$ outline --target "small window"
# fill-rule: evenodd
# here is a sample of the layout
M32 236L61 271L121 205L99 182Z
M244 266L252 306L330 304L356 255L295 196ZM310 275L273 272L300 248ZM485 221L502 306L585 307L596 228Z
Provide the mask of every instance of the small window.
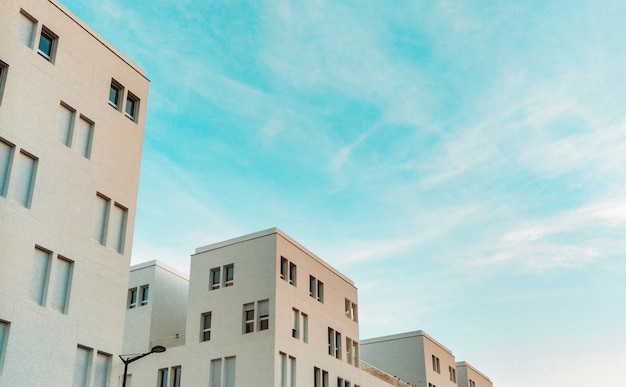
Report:
M246 304L243 306L244 312L243 310L244 316L244 333L249 333L254 332L255 313L254 312L254 303L248 303L250 304Z
M14 145L6 142L0 137L0 197L6 197L9 178L15 147Z
M320 303L324 303L324 284L320 281L318 281L317 284L317 299Z
M180 387L181 385L182 368L179 366L175 367L172 367L172 376L171 387Z
M2 372L2 368L5 350L6 344L8 341L10 323L6 321L2 320L0 320L0 375Z
M58 37L51 31L44 26L41 31L38 47L38 53L47 60L54 63L54 56L57 44Z
M109 104L113 107L118 110L120 110L120 103L123 93L123 86L113 79L111 82L109 97Z
M300 313L298 309L293 308L293 320L292 337L298 339L299 339L300 333Z
M8 69L9 66L4 62L0 60L0 104L1 106L5 82L7 77Z
M269 303L268 299L263 301L259 301L258 305L259 311L259 330L265 330L269 329Z
M310 275L309 291L310 297L315 298L317 293L316 290L317 282L315 277L311 276Z
M432 361L433 371L440 373L440 362L439 358L434 355L431 355Z
M149 285L145 285L140 288L141 302L141 306L147 305L148 304L149 290Z
M292 262L290 262L289 265L289 282L290 284L295 286L297 285L296 281L297 277L296 271L297 269L296 265Z
M289 263L287 259L283 257L281 257L280 272L280 278L284 280L287 280L288 266Z
M160 369L158 372L158 387L168 387L168 373L169 369L167 368L163 368L165 369Z
M222 268L218 267L210 270L210 290L215 290L220 288L221 274L221 269Z
M23 10L21 10L16 33L17 36L20 41L30 48L32 48L33 40L35 33L37 22L37 20Z
M137 288L133 288L128 290L128 308L131 309L137 307Z
M138 98L134 95L132 93L128 92L125 109L125 115L130 119L135 122L137 121L137 113L139 105L139 98Z
M225 266L224 269L225 273L224 286L225 287L233 286L234 280L234 265L230 264L232 265Z
M211 325L212 315L211 311L206 313L201 314L201 340L202 342L206 341L210 341L211 337Z

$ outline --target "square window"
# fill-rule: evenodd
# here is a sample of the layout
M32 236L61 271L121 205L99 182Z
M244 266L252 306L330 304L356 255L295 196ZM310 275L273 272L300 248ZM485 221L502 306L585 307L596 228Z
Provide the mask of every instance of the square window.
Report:
M120 110L120 106L121 98L123 94L123 87L121 84L114 80L112 80L111 83L110 87L109 100L109 104L113 107L118 110Z
M134 95L131 93L129 91L126 100L125 113L126 117L127 117L133 121L136 122L137 118L137 113L139 105L139 98L138 98Z
M48 61L53 62L54 60L54 56L57 44L58 37L51 31L44 26L41 31L38 47L38 53Z

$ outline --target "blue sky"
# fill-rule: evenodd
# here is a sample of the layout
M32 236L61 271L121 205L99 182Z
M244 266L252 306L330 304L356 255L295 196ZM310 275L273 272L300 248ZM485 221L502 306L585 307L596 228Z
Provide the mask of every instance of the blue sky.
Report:
M277 226L354 280L359 289L361 338L423 329L451 349L459 360L466 360L490 376L496 386L616 385L622 383L626 354L626 18L625 1L266 1L62 0L70 9L147 71L151 84L135 234L133 264L157 258L187 272L194 247Z

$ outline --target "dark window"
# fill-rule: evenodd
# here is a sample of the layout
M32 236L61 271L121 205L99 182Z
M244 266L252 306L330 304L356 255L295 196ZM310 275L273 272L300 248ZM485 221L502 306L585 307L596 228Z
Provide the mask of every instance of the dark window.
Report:
M131 93L129 92L127 96L126 102L125 111L127 117L134 121L136 121L136 117L139 101L139 99Z
M55 47L55 42L57 38L53 33L44 27L43 26L41 33L39 41L38 50L39 54L49 61L52 61Z
M113 80L112 80L110 88L109 99L109 104L115 108L119 110L120 100L123 92L123 88L120 84Z
M232 265L225 267L225 280L224 287L233 286L234 276L234 266Z

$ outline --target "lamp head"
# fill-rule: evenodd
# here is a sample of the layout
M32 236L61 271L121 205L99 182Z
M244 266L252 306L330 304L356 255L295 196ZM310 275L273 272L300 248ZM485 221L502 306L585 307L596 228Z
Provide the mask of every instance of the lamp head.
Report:
M161 353L166 351L166 348L163 346L157 345L159 346L155 346L151 349L151 353Z

